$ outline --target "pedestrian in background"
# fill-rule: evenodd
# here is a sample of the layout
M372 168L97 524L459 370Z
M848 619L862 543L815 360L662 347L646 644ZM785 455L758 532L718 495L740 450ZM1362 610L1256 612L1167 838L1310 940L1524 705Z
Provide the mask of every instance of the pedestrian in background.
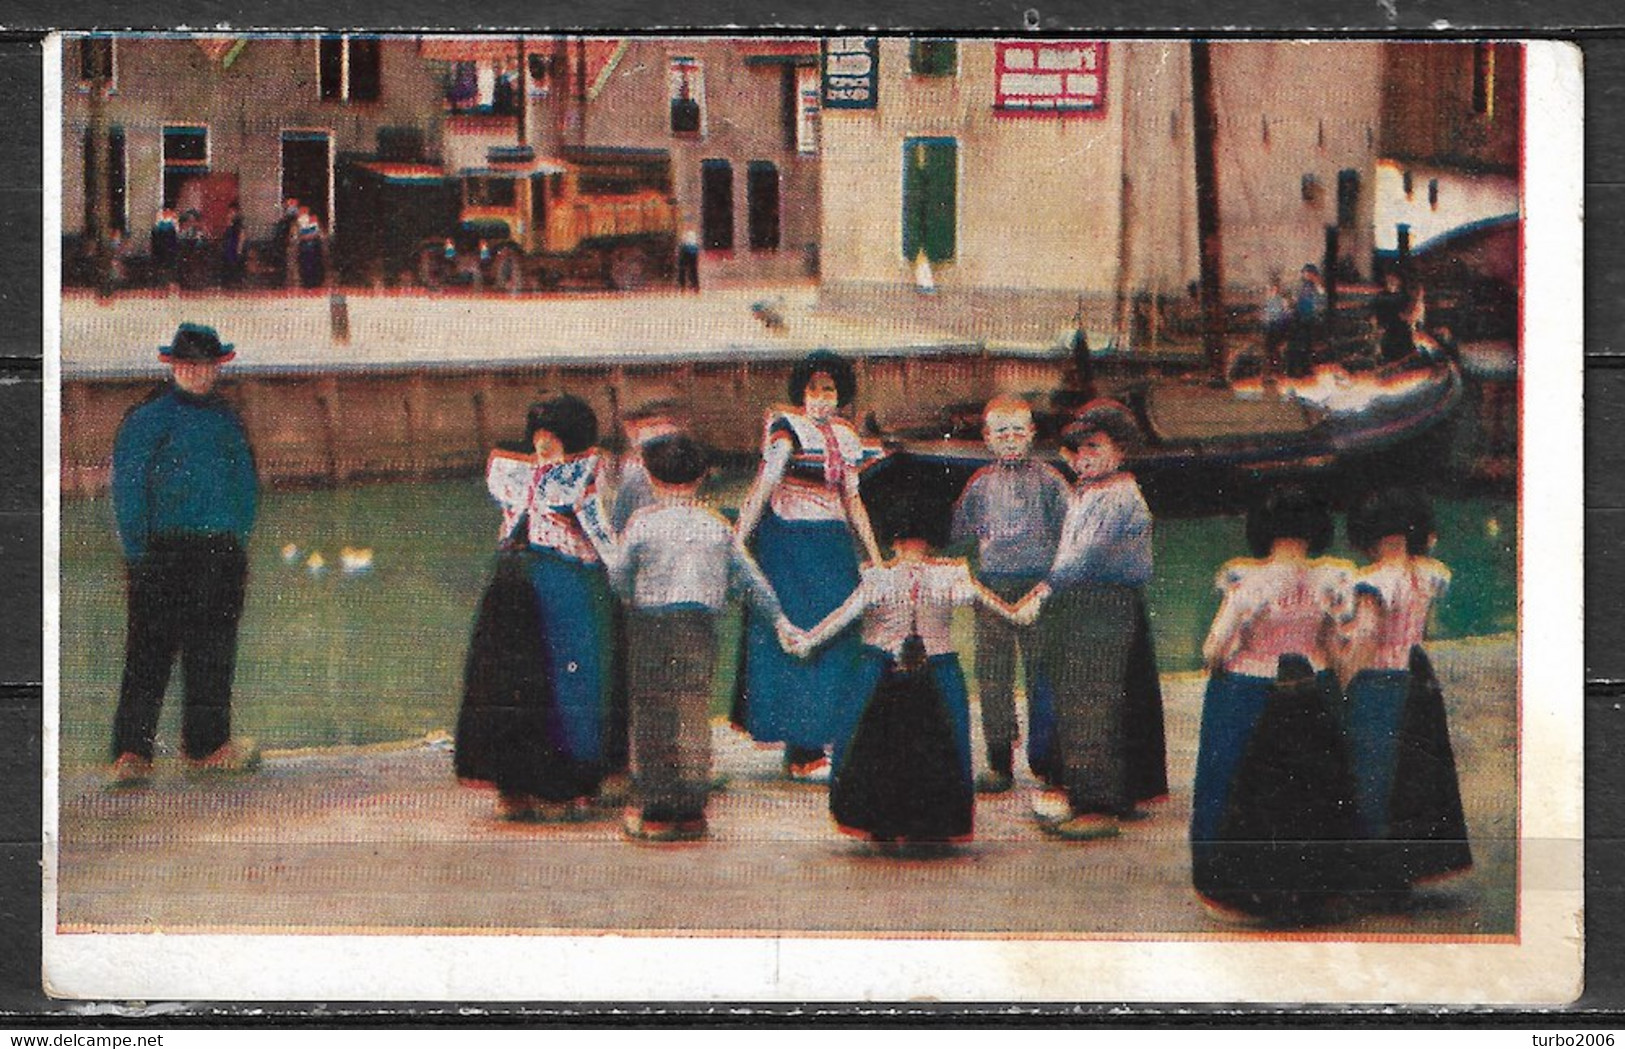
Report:
M679 241L677 261L677 283L679 290L689 289L696 293L700 291L699 275L700 240L696 231L691 227L685 227Z

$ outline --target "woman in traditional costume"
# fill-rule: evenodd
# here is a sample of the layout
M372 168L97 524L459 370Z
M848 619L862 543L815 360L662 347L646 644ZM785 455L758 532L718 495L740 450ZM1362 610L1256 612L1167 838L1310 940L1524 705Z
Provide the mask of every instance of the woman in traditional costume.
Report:
M864 567L860 584L843 603L790 648L801 655L823 644L862 616L861 639L864 655L858 686L838 708L830 801L832 816L843 831L880 843L943 844L968 840L973 831L973 790L968 699L964 674L950 636L954 607L976 603L1013 622L1029 623L1036 617L1037 601L1029 597L1018 611L974 579L965 560L932 557L932 548L947 528L923 520L913 501L904 496L882 511L883 528L896 555L892 561Z
M1353 565L1321 555L1333 536L1332 514L1324 501L1294 486L1275 490L1249 512L1245 531L1254 558L1233 560L1222 567L1216 581L1222 603L1202 649L1210 674L1204 699L1194 791L1191 831L1194 886L1209 914L1221 920L1261 920L1293 925L1326 919L1357 885L1349 845L1355 830L1352 782L1340 718L1341 694L1333 665L1339 651L1340 627L1351 613Z
M839 606L859 585L859 548L870 563L880 562L880 551L859 492L858 476L867 454L858 433L837 412L852 402L857 384L850 364L833 353L819 350L801 361L790 374L788 391L792 406L773 409L767 417L760 473L738 516L738 542L746 543L782 601L785 614L799 629L813 627ZM783 742L786 774L802 780L827 775L826 747L837 740L833 716L841 699L853 693L860 666L860 642L854 634L839 638L803 662L782 651L773 624L748 617L733 721L759 742Z
M1423 644L1432 607L1445 596L1452 576L1448 567L1428 555L1435 537L1433 512L1425 495L1414 490L1398 489L1373 494L1355 506L1348 519L1349 542L1372 561L1354 577L1355 614L1348 631L1346 722L1360 826L1362 866L1371 876L1367 900L1376 907L1404 901L1414 883L1469 869L1472 862L1443 696Z
M1134 475L1125 468L1125 453L1138 441L1139 433L1126 407L1115 401L1097 400L1084 405L1062 434L1063 456L1076 477L1052 568L1037 590L1045 606L1038 622L1041 664L1054 710L1034 706L1031 751L1039 777L1062 788L1041 793L1034 807L1042 831L1064 840L1085 841L1117 835L1120 821L1137 818L1136 804L1167 795L1163 707L1143 590L1152 577L1152 517Z
M528 453L500 448L489 457L487 483L503 514L498 568L480 606L465 672L465 693L457 731L456 772L463 781L494 786L499 792L498 815L506 819L572 818L584 815L604 773L603 735L610 675L612 599L603 562L614 557L613 539L599 497L596 417L587 403L566 394L532 406L527 419Z

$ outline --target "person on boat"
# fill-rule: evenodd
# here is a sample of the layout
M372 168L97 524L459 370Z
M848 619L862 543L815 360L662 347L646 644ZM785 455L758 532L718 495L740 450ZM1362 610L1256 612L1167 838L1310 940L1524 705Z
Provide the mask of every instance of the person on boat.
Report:
M738 515L736 539L751 549L783 603L786 616L800 629L815 625L850 595L859 583L859 548L868 562L879 563L881 554L858 488L858 472L867 455L858 433L837 413L854 399L857 381L850 363L825 350L806 356L791 372L787 390L793 406L774 408L767 417L760 472ZM791 658L781 648L771 625L752 617L747 621L733 720L759 742L783 742L785 772L794 779L828 778L826 747L837 741L832 718L838 703L852 690L861 655L856 635L838 639L805 662Z
M1265 375L1272 377L1280 375L1283 364L1283 353L1292 335L1294 306L1285 293L1280 276L1271 276L1261 308L1261 324L1263 339L1263 369Z
M1143 591L1152 576L1152 518L1135 477L1124 468L1126 452L1138 442L1139 433L1128 410L1116 401L1098 400L1085 406L1061 435L1065 459L1077 478L1053 563L1045 580L1034 591L1045 604L1039 622L1042 671L1054 692L1054 768L1063 790L1040 797L1034 808L1044 832L1069 841L1116 836L1121 820L1137 818L1136 803L1167 794L1163 709Z
M1327 310L1327 297L1324 284L1319 268L1311 263L1302 268L1293 306L1293 326L1288 348L1285 370L1289 376L1304 376L1309 374L1313 367L1317 345L1323 336Z
M1443 696L1423 645L1431 610L1446 594L1452 577L1448 567L1428 555L1436 537L1431 504L1421 491L1400 488L1373 493L1355 505L1346 522L1351 544L1371 561L1354 576L1354 617L1348 628L1346 721L1361 839L1366 842L1360 863L1370 876L1368 901L1374 905L1403 904L1415 883L1469 869L1472 862Z
M1321 555L1333 538L1333 520L1326 502L1295 486L1275 489L1247 513L1246 536L1253 557L1227 562L1215 580L1222 602L1202 648L1209 675L1202 711L1190 833L1194 887L1208 913L1219 920L1309 923L1325 919L1342 896L1357 886L1348 845L1355 831L1354 788L1339 715L1341 700L1335 666L1341 626L1352 610L1353 564Z
M687 840L703 837L707 830L705 810L711 785L711 730L709 712L717 654L718 620L732 592L747 595L758 614L786 640L791 629L769 584L753 560L734 543L731 523L700 501L699 491L709 467L709 451L685 435L675 434L651 441L643 454L655 499L632 514L609 572L613 585L626 601L626 654L636 805L626 812L624 827L628 837L641 840Z
M1380 329L1380 360L1386 364L1403 360L1413 353L1413 327L1408 318L1410 298L1405 291L1400 273L1391 269L1384 276L1383 290L1374 297L1371 304L1372 318Z
M975 549L977 580L1005 601L1019 600L1039 583L1052 565L1069 499L1069 486L1057 469L1031 455L1035 429L1030 403L1018 397L1000 396L989 401L984 409L983 436L996 461L973 474L953 509L950 545ZM1002 794L1013 787L1014 747L1019 735L1014 696L1016 657L1020 649L1028 702L1029 764L1035 771L1046 768L1052 753L1053 715L1038 669L1037 635L1033 630L1015 627L995 610L979 608L976 615L975 670L988 768L975 782L979 793Z
M600 497L596 414L582 399L564 394L531 406L526 423L528 448L497 448L488 459L487 486L502 510L499 567L480 605L466 668L464 697L457 730L456 773L466 783L494 786L499 791L498 816L509 819L558 819L583 817L604 773L605 714L611 677L612 600L604 566L617 555Z
M1019 611L974 579L965 560L933 557L933 548L942 541L942 522L928 520L916 501L904 494L882 510L881 525L895 554L894 560L864 567L860 584L841 604L802 637L788 640L789 651L804 655L836 637L862 616L863 670L837 712L838 727L830 794L831 815L843 831L883 845L941 845L968 840L972 833L974 800L968 702L964 675L950 635L954 607L971 603L1012 623L1030 623L1036 616L1038 601L1029 596Z

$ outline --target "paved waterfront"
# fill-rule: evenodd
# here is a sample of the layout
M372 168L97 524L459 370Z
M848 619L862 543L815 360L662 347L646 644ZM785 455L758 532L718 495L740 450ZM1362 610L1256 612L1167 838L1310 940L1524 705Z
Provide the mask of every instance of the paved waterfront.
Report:
M1025 791L978 802L976 841L941 859L880 858L832 829L823 789L778 781L776 750L757 748L720 724L716 729L717 765L732 781L711 805L712 838L704 843L663 846L626 843L611 812L596 822L566 826L512 826L492 820L490 795L456 786L444 742L370 751L273 756L259 775L204 787L167 768L148 791L109 794L93 772L72 773L62 781L60 920L65 928L178 932L212 930L669 930L1076 935L1231 935L1204 917L1189 890L1186 834L1203 678L1184 673L1165 677L1172 796L1117 840L1082 846L1043 839L1028 816ZM1477 868L1423 892L1409 913L1361 918L1326 934L1438 937L1512 932L1515 910L1516 648L1510 637L1438 644L1433 652L1446 692ZM1525 875L1532 891L1560 858L1530 845Z
M350 339L344 344L334 338L331 300L326 293L175 294L129 293L103 300L83 293L63 299L61 364L66 378L158 375L157 347L168 342L182 320L213 326L238 349L233 372L467 367L516 364L797 357L817 347L846 352L914 352L972 345L960 335L897 318L854 319L816 310L816 287L807 285L714 289L699 295L660 292L509 296L413 292L345 294ZM768 302L785 323L772 330L753 313L754 304Z

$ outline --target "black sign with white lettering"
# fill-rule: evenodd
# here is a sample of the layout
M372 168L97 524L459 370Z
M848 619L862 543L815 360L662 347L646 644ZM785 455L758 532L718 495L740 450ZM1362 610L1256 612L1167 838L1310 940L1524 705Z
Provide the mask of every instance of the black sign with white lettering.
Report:
M821 49L822 69L822 104L825 109L873 109L876 105L878 81L878 37L834 37L823 40Z

